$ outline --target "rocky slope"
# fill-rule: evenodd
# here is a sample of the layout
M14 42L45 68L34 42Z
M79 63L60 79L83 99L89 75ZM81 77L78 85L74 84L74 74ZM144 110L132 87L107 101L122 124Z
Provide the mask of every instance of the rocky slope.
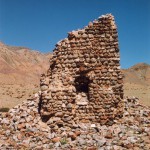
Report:
M133 83L131 84L135 83L133 84L143 85L145 86L150 85L150 65L145 63L141 63L137 64L127 69L123 69L123 72L125 76L125 78L124 82L127 83Z
M46 71L49 66L49 60L51 56L50 52L47 54L43 54L37 51L34 51L24 47L20 47L8 46L1 42L0 43L0 108L3 107L8 107L10 108L16 105L22 101L26 99L31 95L39 90L39 79L41 74Z
M133 96L133 95L139 98L140 102L145 105L149 105L150 106L150 75L150 65L148 64L142 63L138 63L140 64L137 64L128 69L124 69L122 70L124 74L125 78L124 79L124 88L125 96Z
M33 83L37 82L38 84L40 74L45 71L48 67L49 62L50 54L43 54L37 51L33 51L27 48L23 47L16 47L8 46L2 43L0 43L0 79L1 77L0 83L13 83L17 84L22 83L20 84L27 83L25 84L29 83L33 82Z

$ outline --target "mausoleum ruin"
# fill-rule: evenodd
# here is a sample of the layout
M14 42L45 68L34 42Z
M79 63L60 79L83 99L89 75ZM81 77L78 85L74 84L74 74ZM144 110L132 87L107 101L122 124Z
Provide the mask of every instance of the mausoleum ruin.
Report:
M41 91L42 91L39 110L43 121L50 125L65 126L75 126L78 122L89 123L95 123L106 124L111 125L114 121L116 119L121 117L123 112L123 76L120 69L120 61L117 28L115 23L114 18L111 14L107 14L91 22L87 26L82 29L74 31L68 33L68 37L57 43L53 53L52 59L50 61L50 67L46 75L41 75Z

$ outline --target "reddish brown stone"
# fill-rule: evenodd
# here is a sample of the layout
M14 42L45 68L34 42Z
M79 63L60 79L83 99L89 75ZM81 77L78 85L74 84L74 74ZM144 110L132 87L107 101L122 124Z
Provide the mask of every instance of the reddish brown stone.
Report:
M21 123L23 124L18 124L17 128L18 126L18 129L22 129L25 128L25 124Z
M87 150L97 150L97 148L95 147L91 147L87 148Z
M53 142L55 143L60 141L61 138L59 137L55 137L57 138L53 138L52 141Z
M81 133L81 131L77 130L76 129L75 133L78 137Z

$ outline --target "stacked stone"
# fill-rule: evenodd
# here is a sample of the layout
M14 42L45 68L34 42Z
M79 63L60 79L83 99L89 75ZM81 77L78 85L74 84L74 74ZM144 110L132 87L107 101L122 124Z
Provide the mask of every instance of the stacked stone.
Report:
M16 106L7 113L5 114L0 114L0 149L20 149L24 148L29 147L32 149L36 146L37 147L45 143L46 137L49 137L49 133L51 132L50 128L44 123L42 121L38 109L39 111L39 98L40 92L38 93L36 93L34 97L23 102L23 103Z
M26 101L12 109L8 113L4 114L0 114L0 149L4 150L7 149L11 149L15 150L20 149L26 149L33 150L42 149L47 150L51 149L56 150L56 149L63 150L69 149L72 150L85 149L90 150L103 149L108 150L112 149L116 150L133 149L139 150L143 149L148 150L150 147L150 108L138 104L138 99L134 97L132 98L128 98L124 100L125 104L125 108L124 110L123 117L118 120L111 126L101 125L98 123L94 124L88 123L79 123L77 128L70 131L65 130L63 127L59 128L55 131L42 121L38 111L39 109L39 97L37 93L34 98ZM62 130L60 134L58 134L58 130Z
M123 95L123 77L121 72L119 63L120 59L119 54L117 28L114 21L114 17L110 14L107 14L90 23L84 29L70 32L67 38L57 43L56 47L53 53L53 58L52 56L50 67L47 74L41 77L41 89L42 93L41 102L41 111L40 111L43 121L47 121L48 124L54 126L65 126L74 127L80 122L86 123L90 122L111 125L114 120L122 116L123 108L123 101L122 103Z

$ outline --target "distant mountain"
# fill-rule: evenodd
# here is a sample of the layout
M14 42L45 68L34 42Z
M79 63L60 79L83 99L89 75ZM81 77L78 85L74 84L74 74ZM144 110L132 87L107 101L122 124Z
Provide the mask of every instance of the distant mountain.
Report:
M132 83L136 84L140 85L139 84L144 86L145 84L145 86L150 85L150 65L145 63L139 63L133 66L128 69L124 69L122 70L124 74L125 77L124 80L125 83Z
M14 84L25 83L39 83L39 79L40 75L41 74L47 70L49 66L49 59L51 58L51 54L50 53L46 54L43 54L37 51L31 50L28 48L24 47L8 46L1 42L0 43L0 83L11 84L16 83Z
M124 69L122 70L124 74L124 92L125 96L129 96L130 97L134 96L139 98L140 102L141 103L145 105L150 106L150 65L148 64L142 63L140 63L133 66L128 69Z

